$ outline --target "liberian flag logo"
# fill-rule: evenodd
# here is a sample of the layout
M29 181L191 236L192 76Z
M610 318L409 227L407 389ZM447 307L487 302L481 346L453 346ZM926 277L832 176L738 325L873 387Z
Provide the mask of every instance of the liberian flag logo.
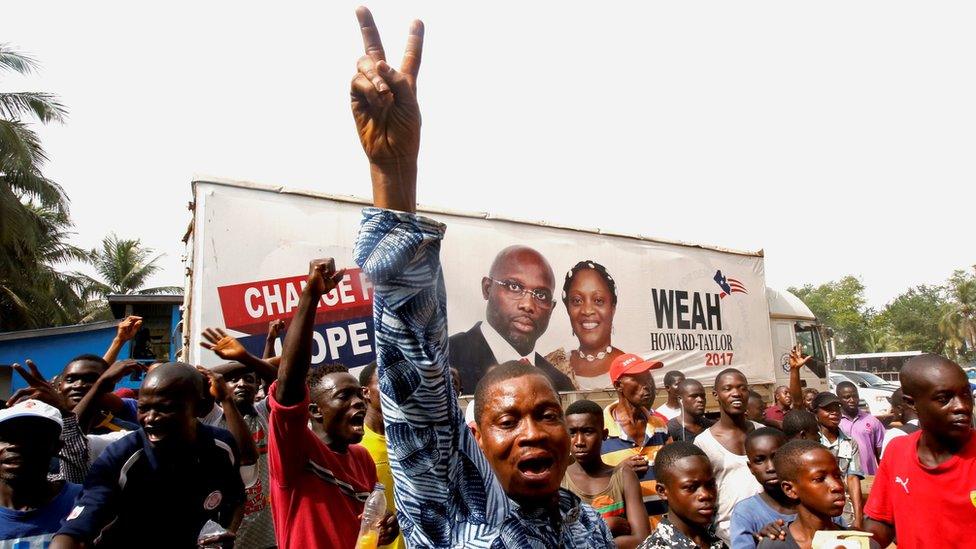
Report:
M719 285L722 290L719 298L723 298L733 293L748 293L748 292L742 283L736 279L727 277L722 274L721 270L717 270L713 280Z

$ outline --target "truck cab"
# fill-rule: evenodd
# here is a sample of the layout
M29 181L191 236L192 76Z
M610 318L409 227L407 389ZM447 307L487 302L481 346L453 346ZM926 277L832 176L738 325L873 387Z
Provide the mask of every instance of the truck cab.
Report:
M801 379L805 387L811 387L821 391L827 390L827 366L832 359L830 330L819 322L815 315L798 297L787 291L767 287L766 291L770 320L771 340L775 365L776 385L788 385L790 372L788 359L791 349L798 344L802 346L803 354L812 356L813 360L801 371Z

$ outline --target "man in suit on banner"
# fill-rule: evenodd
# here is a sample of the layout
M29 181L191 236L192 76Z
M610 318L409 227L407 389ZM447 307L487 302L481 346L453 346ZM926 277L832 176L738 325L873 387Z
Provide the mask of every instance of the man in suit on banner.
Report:
M543 335L548 326L555 303L553 294L555 285L553 271L547 260L537 251L529 247L517 245L503 249L495 258L487 276L481 280L482 297L487 301L485 322L477 322L469 331L453 334L449 342L451 364L461 372L463 394L473 394L477 383L492 365L513 361L520 361L535 365L551 379L556 389L560 391L573 390L572 381L534 350L536 341Z

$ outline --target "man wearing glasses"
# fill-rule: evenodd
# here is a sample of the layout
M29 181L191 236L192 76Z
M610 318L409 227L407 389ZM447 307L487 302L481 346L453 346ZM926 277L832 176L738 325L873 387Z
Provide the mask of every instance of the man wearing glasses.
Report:
M526 246L512 246L502 250L495 258L486 277L481 280L482 295L487 302L485 322L478 322L468 331L455 334L449 338L450 363L461 372L463 394L473 394L477 383L491 366L511 361L519 361L533 364L549 377L557 391L574 390L570 379L535 351L535 343L544 333L548 326L555 302L553 295L555 283L552 267L539 252Z

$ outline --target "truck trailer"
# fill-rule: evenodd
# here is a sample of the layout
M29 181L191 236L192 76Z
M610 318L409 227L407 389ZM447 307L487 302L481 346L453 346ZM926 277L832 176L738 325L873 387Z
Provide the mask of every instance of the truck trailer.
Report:
M489 266L500 251L514 244L534 249L551 266L555 277L549 315L533 345L537 362L558 365L572 380L571 390L563 391L568 401L583 397L606 402L614 393L606 375L584 375L560 361L581 347L562 293L564 280L575 265L600 266L616 286L616 303L610 315L599 322L611 322L611 348L663 362L664 367L653 371L658 388L663 387L663 375L675 369L712 387L716 373L731 366L742 371L758 391L769 396L775 386L789 383L788 353L798 343L814 360L802 374L805 385L825 390L826 365L830 362L827 330L795 295L765 286L764 254L604 231L505 218L486 213L468 213L420 206L417 213L447 224L440 252L448 300L448 321L450 334L491 330L486 303ZM213 367L221 360L199 345L204 328L219 327L238 337L251 352L261 355L270 321L282 319L288 324L297 305L311 258L335 257L337 267L347 269L341 284L318 304L312 363L340 362L354 372L375 359L372 327L372 285L353 262L353 249L366 199L214 178L198 178L192 182L191 222L185 236L186 283L183 325L183 360ZM458 364L462 377L466 376L465 364ZM283 335L274 343L279 354Z

